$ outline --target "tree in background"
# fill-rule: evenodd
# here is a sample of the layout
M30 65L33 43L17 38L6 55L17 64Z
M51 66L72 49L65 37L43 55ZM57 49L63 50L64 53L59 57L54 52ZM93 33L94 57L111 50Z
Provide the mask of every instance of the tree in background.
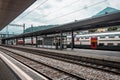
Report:
M118 27L116 26L114 27L110 27L109 26L108 31L114 31L118 29Z
M92 29L88 30L88 31L92 33L97 31L97 29Z

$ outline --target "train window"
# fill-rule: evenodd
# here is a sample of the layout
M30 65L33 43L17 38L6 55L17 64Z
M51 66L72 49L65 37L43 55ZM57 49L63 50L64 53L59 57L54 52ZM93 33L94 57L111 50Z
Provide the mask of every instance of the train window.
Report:
M104 43L99 43L99 46L104 46Z
M113 43L108 43L107 45L109 46L113 46Z
M105 38L105 36L100 36L100 38Z
M109 38L115 38L115 36L113 35L109 35Z
M89 36L85 36L85 39L89 39Z
M70 40L72 39L68 37L67 39Z
M81 37L81 39L84 39L84 37Z
M116 44L119 46L120 46L120 43Z
M110 38L114 38L114 36L110 36L112 37L108 37Z

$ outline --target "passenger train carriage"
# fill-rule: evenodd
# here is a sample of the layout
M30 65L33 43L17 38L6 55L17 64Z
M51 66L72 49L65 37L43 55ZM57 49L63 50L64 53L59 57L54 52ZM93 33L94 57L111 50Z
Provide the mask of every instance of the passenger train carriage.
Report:
M74 38L74 48L85 48L100 49L115 50L119 50L120 52L120 32L106 32L102 33L96 33L88 34L76 35ZM68 49L69 48L71 47L71 36L66 36L67 39L65 44L63 45L67 45ZM29 39L25 39L25 44L28 45L26 44L30 45L31 43L31 38L27 38ZM37 45L42 44L44 43L41 43L46 41L44 40L46 39L40 38L41 39L37 41L37 43L40 43ZM36 42L35 38L33 38L32 44L35 45L36 43ZM50 42L52 41L49 39L47 41L49 40L49 43L54 44L53 47L54 45L55 47L55 41ZM22 44L23 42L22 40L18 40L18 44ZM54 40L53 38L52 40ZM45 45L45 43L44 44Z
M120 49L120 32L105 32L103 33L96 33L90 34L76 35L74 39L74 47L77 48L83 48L81 47L91 48L95 49L103 47L106 48L104 47L108 48L106 47L111 48L109 47L113 48L113 45L115 49L116 48ZM68 47L70 47L71 41L71 36L67 36L67 43Z

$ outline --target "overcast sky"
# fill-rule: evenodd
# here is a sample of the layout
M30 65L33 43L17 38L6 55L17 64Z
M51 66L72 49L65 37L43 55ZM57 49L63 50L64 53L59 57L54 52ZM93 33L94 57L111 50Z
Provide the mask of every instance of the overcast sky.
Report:
M87 18L92 16L96 14L100 11L106 8L106 7L110 7L115 8L120 10L120 0L38 0L25 11L13 21L10 23L15 24L24 24L24 23L26 24L26 28L30 27L31 25L36 26L43 25L58 24L62 24L72 22L76 20L79 20ZM14 32L15 33L20 33L22 32L22 28L18 27L16 28L12 26L8 26L8 29L10 33ZM2 31L2 32L6 32L6 29L5 29L3 30Z

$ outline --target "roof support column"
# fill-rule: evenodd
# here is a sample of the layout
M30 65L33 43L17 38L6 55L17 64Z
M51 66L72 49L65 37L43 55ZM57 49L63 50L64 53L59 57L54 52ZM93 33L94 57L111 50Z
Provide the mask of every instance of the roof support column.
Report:
M33 46L33 36L31 36L31 46Z
M21 38L23 39L23 46L25 46L25 37Z
M23 33L25 33L25 24L23 24Z
M6 40L6 41L7 46L9 41L7 40Z
M3 39L2 40L2 44L5 44L5 41L7 40Z
M36 49L38 46L38 38L36 34Z
M61 30L60 35L60 48L62 51L63 47L63 41L62 40L63 34Z
M18 45L18 38L16 38L16 45Z
M54 36L55 42L55 49L58 49L58 41L56 36Z
M74 49L74 33L72 29L71 36L71 49Z
M0 34L0 38L2 38L2 34Z

